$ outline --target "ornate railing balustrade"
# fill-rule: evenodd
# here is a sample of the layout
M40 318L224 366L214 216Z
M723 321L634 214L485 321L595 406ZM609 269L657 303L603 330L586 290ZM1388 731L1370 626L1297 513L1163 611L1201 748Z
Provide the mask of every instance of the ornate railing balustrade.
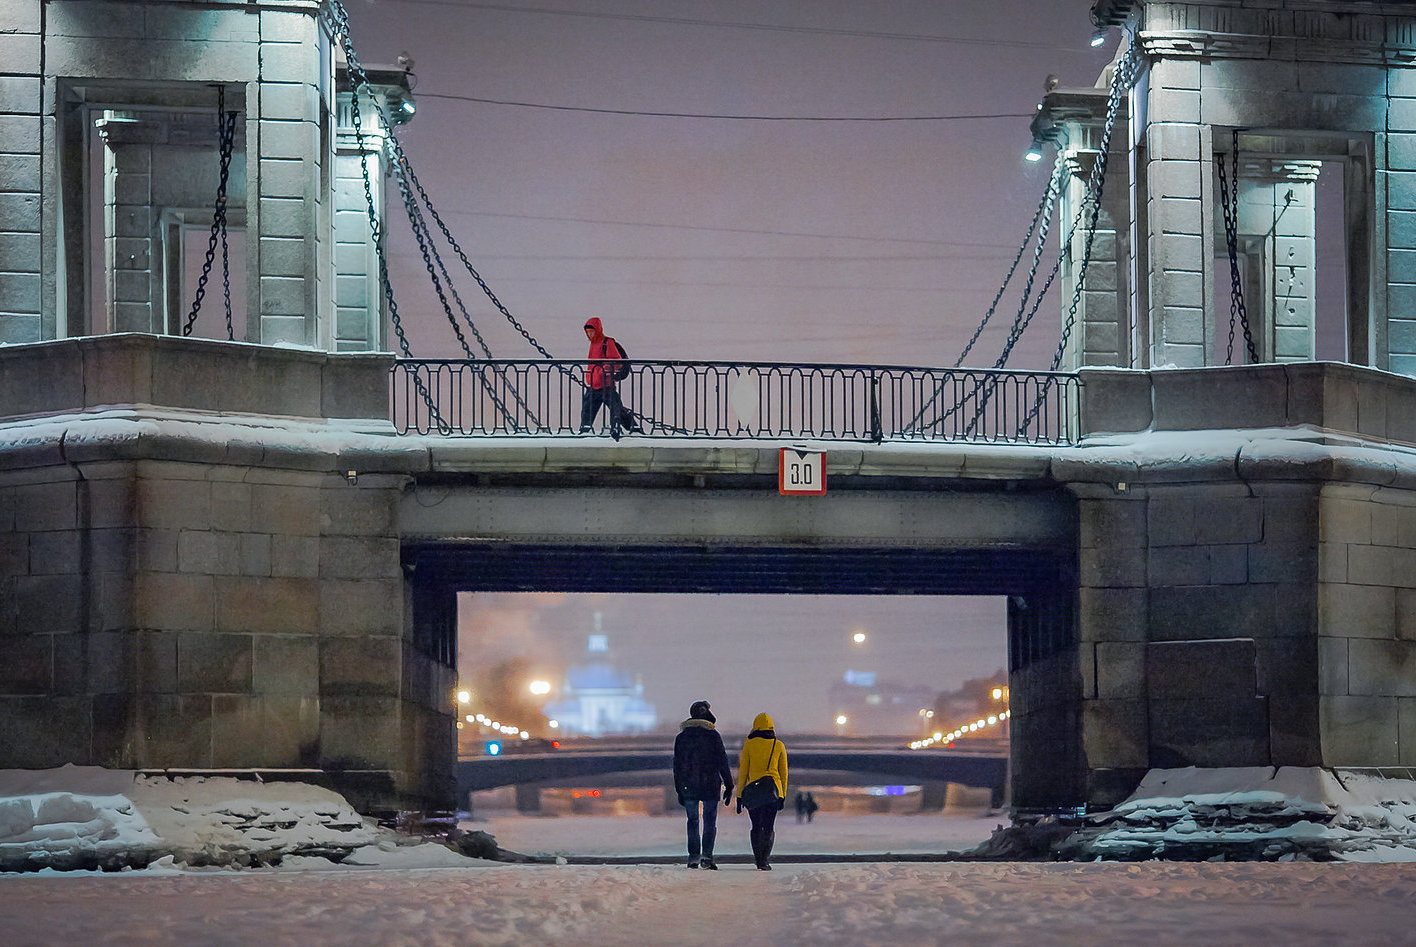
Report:
M640 435L711 438L828 439L871 442L905 439L1008 443L1071 444L1077 437L1078 377L1067 373L855 365L634 360L629 375L616 384L622 400L638 422ZM538 436L579 434L587 361L399 359L392 373L391 417L399 433ZM607 410L602 408L587 436L607 434Z

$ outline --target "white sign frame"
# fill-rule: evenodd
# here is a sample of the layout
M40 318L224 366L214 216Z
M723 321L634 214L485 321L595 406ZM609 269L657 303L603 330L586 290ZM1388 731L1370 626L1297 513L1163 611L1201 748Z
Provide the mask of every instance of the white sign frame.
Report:
M779 451L779 494L790 496L819 496L826 494L826 452L784 447Z

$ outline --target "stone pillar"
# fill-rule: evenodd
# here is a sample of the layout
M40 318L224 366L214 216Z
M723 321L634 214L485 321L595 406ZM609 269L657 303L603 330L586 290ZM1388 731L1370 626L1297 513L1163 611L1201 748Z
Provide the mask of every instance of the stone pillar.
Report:
M1111 457L1059 459L1052 470L1078 498L1082 735L1089 804L1118 802L1146 767L1322 766L1333 767L1411 766L1416 760L1416 690L1410 674L1416 654L1416 471L1391 444L1416 440L1416 419L1408 409L1413 383L1367 368L1310 363L1186 371L1085 373L1084 430L1136 437ZM1232 446L1209 453L1184 449L1168 455L1168 431L1231 439ZM1332 437L1298 437L1313 429Z
M1147 750L1149 738L1145 683L1146 547L1144 500L1129 487L1073 485L1078 498L1079 540L1078 660L1081 704L1075 723L1080 731L1080 756L1086 771L1085 799L1090 802L1126 794L1150 765ZM1010 721L1016 732L1016 713ZM1014 701L1018 690L1009 690Z
M346 68L341 65L333 187L335 264L333 348L338 351L383 350L386 306L377 253L369 223L369 200L371 196L381 225L387 230L386 199L390 158L387 151L388 132L380 112L396 125L406 122L414 114L408 70L365 67L371 87L360 92L360 135L355 135L352 97ZM370 191L366 196L363 170L367 169Z
M1080 737L1086 667L1081 663L1075 624L1075 599L1071 594L1043 593L1023 597L1009 595L1007 608L1009 645L1012 788L1014 805L1024 810L1082 804L1086 793L1087 763Z
M1309 361L1314 357L1316 301L1315 272L1316 242L1316 184L1321 162L1246 157L1241 154L1239 164L1237 244L1247 314L1260 361ZM1223 362L1228 352L1228 264L1223 262L1216 270L1216 322L1213 349L1216 361ZM1227 256L1227 245L1220 213L1216 213L1214 241L1221 256ZM1248 361L1239 326L1235 328L1234 363Z
M53 122L46 124L41 113L41 48L42 0L7 0L0 8L5 23L0 33L0 344L37 341L53 335L53 309L42 304L46 271L52 287L52 256L47 270L41 242L41 165L45 139L52 138Z
M68 763L142 769L321 769L361 809L445 807L452 799L454 669L448 640L428 641L406 625L397 508L407 477L422 462L379 416L386 407L388 357L336 355L133 334L0 348L0 400L14 415L50 418L0 451L0 767L42 768Z
M927 781L922 784L921 789L920 812L939 812L944 809L950 784L945 782Z
M514 788L515 794L515 806L518 813L523 814L539 814L541 810L541 787L536 784L516 784Z
M1208 145L1212 130L1200 124L1200 67L1198 61L1164 60L1153 62L1139 97L1144 98L1141 114L1148 117L1144 159L1146 264L1148 351L1146 366L1198 367L1207 364L1207 313L1213 312L1213 245L1209 225L1213 212L1213 164Z
M150 142L142 140L147 129L128 127L139 122L131 113L108 112L95 125L103 141L103 229L106 329L119 332L160 332L161 316L153 312L152 271L154 221L151 194L152 149Z
M1148 67L1131 99L1139 129L1133 156L1139 182L1132 223L1145 238L1134 241L1138 286L1149 299L1136 313L1135 332L1146 340L1149 357L1138 351L1137 367L1196 367L1223 362L1227 348L1229 274L1215 264L1226 256L1217 214L1213 155L1227 151L1231 131L1241 128L1270 142L1262 153L1277 162L1343 161L1349 360L1409 375L1416 371L1416 225L1416 111L1416 47L1410 10L1394 5L1357 9L1344 2L1280 0L1266 6L1235 0L1098 0L1091 7L1095 24L1132 30L1142 45ZM1290 314L1284 303L1259 342L1263 359L1307 359L1310 319L1296 304ZM1286 262L1271 259L1269 297L1285 299Z
M258 322L249 333L251 341L319 346L322 284L327 278L319 264L327 248L329 224L327 198L330 139L328 128L332 106L332 54L329 38L315 16L317 9L265 9L260 11L260 71L255 84L258 104L247 120L258 123L251 158L258 168L250 214L255 223L251 256L257 276Z
M104 110L93 124L103 146L102 221L104 244L105 295L102 314L91 327L94 332L137 332L181 334L195 299L198 284L185 278L202 264L220 179L220 152L216 137L215 95L210 109L154 109ZM247 194L244 125L240 120L240 96L227 96L227 110L239 113L227 183L227 240L236 339L246 339L245 199ZM193 335L226 339L222 252L218 243ZM187 233L199 231L201 251L195 260L186 258Z
M118 330L174 332L173 280L163 277L181 265L163 208L190 225L214 202L214 187L204 186L200 201L166 201L162 190L194 182L193 168L215 162L214 133L203 127L203 142L154 139L146 168L135 142L117 136L106 157L109 214L86 220L92 182L84 172L95 120L109 110L176 127L175 112L212 108L213 84L227 89L227 107L241 112L228 209L228 221L249 226L231 288L247 314L245 341L369 351L382 346L376 302L336 297L334 182L334 53L318 0L214 0L198 5L151 0L3 0L4 32L0 34L0 261L0 342L23 342ZM367 295L367 227L362 248L351 248L359 234L351 232L343 261L356 257L357 294ZM208 149L196 162L163 164L163 155L184 147ZM335 307L364 306L365 317L335 325ZM88 259L96 242L86 228L104 226L102 259ZM91 274L100 270L104 299L86 300ZM120 136L115 114L104 122L107 135Z
M1069 246L1064 247L1058 298L1066 321L1074 297L1079 300L1060 369L1069 371L1081 366L1131 366L1130 295L1127 261L1129 254L1129 176L1127 164L1128 109L1124 101L1117 114L1109 147L1108 167L1084 285L1079 297L1075 292L1088 235L1089 209L1080 221ZM1048 91L1033 129L1054 142L1066 165L1063 187L1057 203L1054 225L1059 242L1065 241L1087 195L1087 187L1103 143L1109 89L1057 89Z

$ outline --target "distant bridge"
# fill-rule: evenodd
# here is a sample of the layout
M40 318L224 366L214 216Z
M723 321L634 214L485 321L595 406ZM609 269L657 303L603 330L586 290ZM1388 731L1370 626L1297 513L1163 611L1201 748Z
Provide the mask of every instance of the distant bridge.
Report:
M1007 756L946 750L814 748L794 749L788 748L788 762L790 771L825 771L875 775L885 779L903 782L950 782L999 790L1005 784ZM456 771L459 800L469 792L516 784L577 780L606 775L657 770L671 778L673 753L668 749L632 749L586 750L566 749L541 753L482 757L459 760Z

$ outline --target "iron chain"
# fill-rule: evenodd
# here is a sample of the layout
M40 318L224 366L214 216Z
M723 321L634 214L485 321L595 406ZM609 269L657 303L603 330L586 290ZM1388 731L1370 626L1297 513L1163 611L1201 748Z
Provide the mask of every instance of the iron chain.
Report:
M1232 364L1236 322L1241 326L1250 364L1259 361L1247 314L1238 259L1238 147L1239 130L1235 128L1232 132L1231 150L1229 155L1230 173L1226 174L1224 154L1216 157L1216 167L1220 192L1220 199L1230 267L1231 284L1230 291L1230 321L1225 363Z
M182 329L182 335L186 337L191 335L203 302L219 242L221 247L225 316L228 340L235 341L230 291L230 274L227 232L227 193L238 112L225 110L225 86L218 86L217 123L219 159L219 173L218 186L208 243L192 306Z

